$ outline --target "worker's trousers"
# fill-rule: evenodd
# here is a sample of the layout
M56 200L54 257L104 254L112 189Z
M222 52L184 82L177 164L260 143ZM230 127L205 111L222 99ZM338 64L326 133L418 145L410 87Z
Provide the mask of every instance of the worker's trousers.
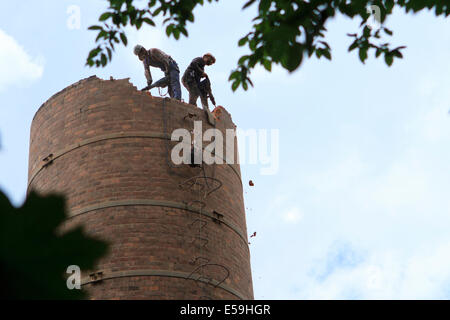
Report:
M179 68L177 64L174 60L171 59L169 66L168 74L169 78L169 93L170 97L179 100L182 98L180 82L180 73Z
M189 94L189 104L191 104L197 106L197 101L200 96L200 99L203 107L208 107L208 102L204 87L205 87L206 83L206 79L202 81L197 82L195 78L189 77L183 77L182 81L184 86L188 90Z
M181 96L180 75L179 77L180 72L177 63L171 58L169 65L169 69L165 73L165 77L157 81L150 86L150 90L152 88L160 87L163 88L168 87L168 92L171 98L174 98L181 101L182 94Z

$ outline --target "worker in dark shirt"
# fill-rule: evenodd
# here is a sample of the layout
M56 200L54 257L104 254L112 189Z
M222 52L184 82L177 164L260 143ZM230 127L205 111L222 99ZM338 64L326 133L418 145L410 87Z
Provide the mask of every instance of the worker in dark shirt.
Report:
M213 94L212 96L211 84L207 75L204 70L205 66L209 66L215 63L216 61L215 57L212 54L208 53L202 57L198 57L192 60L192 61L186 70L182 78L182 82L184 86L185 86L189 93L189 103L197 106L197 100L199 96L204 110L208 116L208 121L212 124L214 124L214 118L211 113L208 106L208 97L215 106L215 100ZM200 79L205 78L204 81Z
M170 97L181 101L181 88L179 78L180 71L176 62L168 55L162 51L156 48L154 48L147 50L141 45L135 45L134 52L144 64L145 74L148 86L143 89L151 89L155 87L164 87L168 86ZM154 83L153 82L150 70L150 66L161 69L166 74L163 78Z

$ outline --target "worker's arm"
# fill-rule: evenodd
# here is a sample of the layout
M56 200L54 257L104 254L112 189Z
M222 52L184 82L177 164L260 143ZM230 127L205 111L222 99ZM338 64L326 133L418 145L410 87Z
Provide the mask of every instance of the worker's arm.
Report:
M204 71L203 59L201 58L196 58L192 63L194 69L197 73L201 75L201 78L206 77L207 77L206 73Z
M214 106L216 106L215 98L214 97L212 93L211 84L211 83L207 75L205 73L206 80L204 80L206 84L205 88L207 96L211 101Z
M212 91L210 88L209 93L209 97L213 105L216 106L216 102L214 97L212 93Z
M144 61L145 77L146 77L148 86L150 86L152 83L152 78L150 70L150 66L148 65L146 61Z

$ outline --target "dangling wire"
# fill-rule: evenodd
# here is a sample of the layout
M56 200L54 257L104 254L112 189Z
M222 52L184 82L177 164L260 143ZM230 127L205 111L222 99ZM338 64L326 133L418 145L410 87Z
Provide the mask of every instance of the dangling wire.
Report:
M169 94L169 90L168 89L167 93L163 94L161 93L161 89L162 88L158 87L159 95L163 97L165 97Z

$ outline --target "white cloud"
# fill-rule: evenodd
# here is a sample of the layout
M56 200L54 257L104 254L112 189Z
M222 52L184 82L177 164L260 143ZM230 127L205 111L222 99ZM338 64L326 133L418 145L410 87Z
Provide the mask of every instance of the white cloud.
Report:
M361 155L356 150L351 150L325 170L321 170L320 172L315 172L308 176L308 181L318 192L333 192L353 185L359 182L361 178L365 173L367 164L361 159Z
M374 252L365 260L355 266L336 268L325 279L319 278L313 278L304 289L302 296L308 299L345 299L349 298L366 299L425 299L429 298L444 299L448 298L448 289L450 281L450 259L449 255L450 249L450 243L445 243L434 248L427 247L419 248L414 255L407 257L393 251L379 252Z
M158 28L152 27L147 25L142 27L138 32L133 28L129 26L125 29L128 37L128 41L130 45L130 48L134 48L135 44L139 44L143 46L148 49L153 48L160 48L164 40L164 33ZM134 51L128 50L132 53Z
M293 224L297 223L302 219L303 215L299 208L295 207L293 207L285 212L283 215L283 220L288 223L293 223Z
M0 91L12 85L23 85L36 80L42 77L44 69L42 58L39 59L31 57L19 43L13 38L0 29Z
M290 182L283 181L283 187L275 193L272 206L267 207L270 212L281 212L282 221L287 222L299 212L297 204L301 201L301 208L307 213L295 227L296 232L292 232L290 225L278 225L275 232L270 233L274 228L267 219L267 228L258 227L261 232L260 245L266 240L264 249L260 254L265 254L268 246L273 246L271 261L257 270L255 284L255 292L271 292L270 298L299 299L448 299L450 295L450 238L447 233L450 223L450 199L447 194L450 187L450 153L447 147L450 141L450 118L448 114L448 80L443 79L430 89L432 94L411 105L407 113L395 120L395 127L390 125L379 131L358 127L356 132L363 138L355 140L351 134L337 135L334 144L336 148L329 148L328 161L316 164L291 177ZM372 141L384 141L380 144L374 143L368 149L365 144ZM339 241L352 246L334 246ZM275 275L269 273L277 268L282 271Z
M291 83L295 81L295 83L302 84L306 79L305 75L305 71L298 71L292 74L287 71L280 65L272 64L272 70L269 72L262 66L258 64L250 73L250 77L255 85L267 83L270 84L275 84L279 87L281 83Z
M407 156L391 166L381 178L371 186L375 189L372 192L372 202L382 206L384 210L400 212L407 214L404 209L408 208L411 204L422 209L426 207L430 198L429 191L432 186L429 180L429 173L424 169L428 164L424 161L419 161L413 158L413 153L410 153L411 157Z
M426 139L431 143L440 142L444 140L450 141L450 118L448 113L450 108L450 104L448 104L447 100L445 105L443 104L427 113L423 119L424 126L423 127L423 134Z

